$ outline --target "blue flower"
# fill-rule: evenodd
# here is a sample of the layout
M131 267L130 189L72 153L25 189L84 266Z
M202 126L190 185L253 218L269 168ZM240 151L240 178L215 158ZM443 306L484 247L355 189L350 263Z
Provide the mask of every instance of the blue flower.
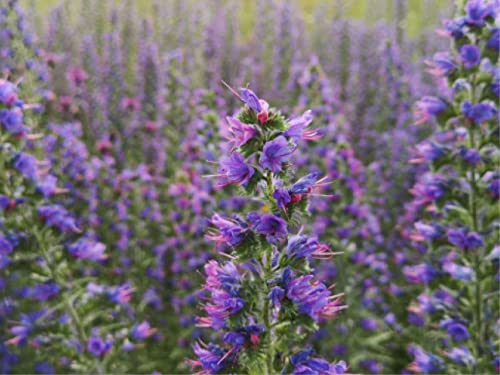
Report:
M462 112L468 119L472 120L474 124L478 125L495 117L496 110L491 105L483 103L473 105L468 101L464 101L461 108Z
M470 335L468 331L466 326L461 322L453 319L446 319L440 322L440 327L446 329L448 333L452 338L455 341L459 342L464 341L470 338Z
M460 57L463 63L465 68L469 69L474 67L478 65L480 63L481 57L481 53L479 48L475 45L467 44L469 45L463 45L460 49Z
M274 173L282 172L282 164L289 160L294 150L289 144L287 140L284 136L279 136L271 141L267 142L264 146L259 162L262 167L270 170Z
M271 214L264 214L259 216L252 219L253 223L253 229L258 233L266 236L267 241L274 243L279 241L287 236L287 225L285 221L281 218Z
M243 100L247 105L249 107L253 110L258 113L260 113L263 109L259 99L255 93L249 89L241 88L240 91L241 97Z

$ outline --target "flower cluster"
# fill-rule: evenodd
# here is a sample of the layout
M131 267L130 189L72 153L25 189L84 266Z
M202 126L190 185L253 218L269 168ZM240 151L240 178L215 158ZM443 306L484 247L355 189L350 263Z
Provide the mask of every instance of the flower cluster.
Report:
M429 63L430 73L448 84L449 94L440 97L426 96L416 104L416 125L433 120L439 126L432 137L416 147L416 154L411 162L427 166L427 170L412 189L414 200L407 208L407 215L416 219L414 225L407 235L421 255L410 257L412 263L402 269L409 283L418 285L420 294L407 310L410 323L418 327L440 327L433 334L431 339L416 340L409 350L415 361L407 368L418 373L451 372L493 372L499 360L493 329L498 320L498 295L496 291L499 278L496 203L498 199L498 108L500 73L497 66L499 55L498 26L494 23L500 14L498 5L495 1L471 0L466 3L461 16L446 22L443 34L452 39L453 47L450 52L436 54Z
M300 329L315 330L316 324L335 317L344 307L341 302L341 295L332 295L331 290L310 272L313 259L329 259L335 254L328 245L321 243L314 237L301 233L293 234L293 228L297 228L300 213L305 213L309 196L325 182L316 172L296 180L291 171L290 157L304 139L314 139L317 133L308 129L312 120L310 112L289 121L250 90L245 88L234 94L246 105L235 117L228 117L229 130L235 136L229 140L234 146L227 158L222 159L218 177L223 179L224 184L238 184L262 204L262 209L243 216L224 217L215 213L211 220L214 229L206 236L218 244L217 248L231 259L223 263L211 260L205 267L206 280L204 289L208 295L202 309L207 314L198 318L198 325L224 331L223 346L195 344L197 359L190 362L195 367L201 367L201 372L209 374L224 371L248 372L258 370L269 373L280 371L296 373L345 373L345 363L332 364L316 358L310 358L311 350L294 354L292 343L300 344L305 338Z

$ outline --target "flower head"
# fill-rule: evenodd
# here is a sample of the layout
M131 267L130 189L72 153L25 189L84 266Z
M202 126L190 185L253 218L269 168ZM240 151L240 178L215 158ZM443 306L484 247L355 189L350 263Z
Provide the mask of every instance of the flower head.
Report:
M235 147L240 147L245 144L256 135L256 129L251 125L243 123L236 118L232 117L226 117L226 120L229 125L228 128L229 132L234 136L228 140L233 143Z
M222 179L222 186L230 184L241 184L244 186L246 186L255 172L253 168L248 164L246 163L244 158L241 154L237 152L233 152L230 156L222 159L220 163L219 175Z
M465 68L469 69L479 65L481 58L480 48L475 45L467 44L469 45L463 45L460 49L460 56L461 60L464 65Z
M271 214L264 214L262 215L257 215L252 218L253 225L253 229L260 234L265 235L267 240L272 243L278 242L287 236L287 225L285 221L281 218Z
M270 170L274 173L281 172L283 163L289 160L294 150L289 144L287 140L284 136L279 136L271 141L266 142L263 149L261 157L259 162L262 167Z

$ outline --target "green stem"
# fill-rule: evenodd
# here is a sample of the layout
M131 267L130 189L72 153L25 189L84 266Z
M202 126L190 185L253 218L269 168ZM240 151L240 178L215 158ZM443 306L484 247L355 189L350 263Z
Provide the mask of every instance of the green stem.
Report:
M79 341L82 343L82 347L84 347L88 340L88 336L86 335L85 330L78 313L72 304L67 294L66 289L63 289L60 294L64 304L65 308L71 316L71 320L79 337ZM61 278L53 267L54 262L52 260L46 245L48 243L43 239L39 230L35 230L34 232L42 257L44 260L48 271L51 278L55 281L57 285L65 285L65 281ZM97 371L97 373L102 373L101 367L96 359L94 359L94 367Z
M481 252L478 248L473 255L474 259L474 268L476 276L474 295L475 299L474 319L477 331L476 336L476 354L479 358L482 352L482 339L483 335L482 318L482 303L481 276ZM469 181L470 187L469 204L469 208L472 218L472 228L474 232L478 232L479 228L478 222L477 205L477 199L478 195L477 190L477 185L476 168L472 165L471 174ZM471 149L476 149L475 135L477 129L474 124L469 123L469 145ZM470 98L473 105L476 101L476 76L474 76L472 80L471 96Z
M263 320L266 332L267 344L266 360L267 374L272 375L274 372L274 351L272 334L273 328L271 321L271 308L269 298L268 298L270 290L267 281L272 277L272 246L269 245L265 254L265 264L264 261L264 253L262 259L262 264L264 272L264 286L263 290L265 290L263 312ZM270 200L273 192L272 176L271 172L269 172L266 177L268 194Z

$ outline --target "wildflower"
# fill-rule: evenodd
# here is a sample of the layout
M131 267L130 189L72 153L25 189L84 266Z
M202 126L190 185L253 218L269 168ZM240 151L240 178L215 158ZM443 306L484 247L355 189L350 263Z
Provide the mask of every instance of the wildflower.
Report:
M475 365L476 361L469 350L466 346L462 346L460 347L456 347L444 353L451 360L456 363L464 366L468 366Z
M481 103L473 105L468 101L463 101L461 109L462 113L475 124L478 125L484 122L494 118L496 112L494 108L489 104Z
M481 156L478 150L474 149L469 149L463 146L459 148L459 153L466 162L473 166L478 165L481 161Z
M85 81L88 79L88 74L82 69L78 67L74 67L69 70L69 71L67 75L68 80L71 81L78 86L79 86Z
M404 275L410 283L428 283L434 279L438 274L438 270L430 264L425 263L413 266L407 266L403 267L403 273Z
M443 264L443 270L455 279L463 281L474 281L476 277L474 270L472 268L454 263L450 261L445 261Z
M217 227L218 232L213 232L208 234L207 238L218 243L225 243L231 246L235 246L239 244L248 234L248 226L239 219L235 219L231 220L222 218L220 215L216 214L211 217L211 224Z
M51 281L48 281L37 285L33 287L28 291L28 295L35 300L40 301L46 301L54 297L59 293L60 289L58 285Z
M305 113L298 117L293 119L289 123L289 127L283 134L287 137L291 139L294 143L298 143L299 139L312 140L316 140L320 138L320 136L317 130L305 130L313 120L313 116L311 110L305 111Z
M484 242L479 234L475 232L468 232L464 227L459 229L452 229L448 230L448 240L451 244L456 246L462 250L473 250L483 245Z
M464 341L470 338L470 335L468 331L466 326L461 322L453 319L446 319L440 322L440 327L448 330L448 334L454 339L452 340L459 342Z
M465 8L466 14L464 18L465 22L468 24L480 27L483 26L485 19L493 14L493 7L496 6L492 3L488 3L483 0L470 0L466 3Z
M247 106L256 112L259 123L263 124L267 122L268 118L268 112L269 106L267 102L258 98L252 90L242 88L240 91L241 95L241 99L247 104Z
M330 259L334 254L328 246L324 244L320 244L316 238L301 235L297 235L290 238L287 246L286 251L287 255L291 258L305 258L309 260L313 257L319 259Z
M23 136L28 132L28 128L23 124L23 114L20 108L13 108L11 109L4 109L0 110L0 122L9 133L18 138Z
M131 335L134 339L139 340L144 340L156 333L157 330L155 328L151 328L151 327L149 323L150 322L144 321L142 323L134 325L134 326L131 331Z
M271 301L272 305L278 307L278 309L281 305L281 301L283 300L285 293L284 289L280 287L276 286L277 287L273 287L269 293L268 297Z
M256 132L255 128L251 125L242 123L237 119L233 117L226 117L226 120L229 125L228 130L232 134L232 138L227 139L234 144L234 147L240 147L245 144L251 139L255 136Z
M243 88L241 88L240 91L241 97L247 106L253 110L257 113L260 113L263 109L259 99L252 90Z
M340 375L344 374L347 370L347 366L345 362L341 361L337 363L328 363L325 359L311 357L312 351L311 349L308 349L295 354L290 357L290 362L293 367L293 370L291 374L298 375L314 374L323 375Z
M310 316L313 320L318 321L322 318L325 319L334 317L337 313L345 307L340 305L341 302L340 295L332 295L327 287L322 283L318 281L313 281L313 275L307 275L296 278L287 285L287 297L296 304L300 313Z
M81 259L86 259L94 261L99 261L107 259L107 255L104 254L106 247L103 243L96 242L88 238L80 238L79 240L68 246L69 253L74 256Z
M271 141L266 142L263 149L259 162L262 167L270 170L274 173L282 172L282 164L290 159L291 155L294 151L284 136L279 136Z
M467 44L469 45L465 45L460 48L460 56L461 60L464 65L465 68L469 69L479 65L481 59L480 50L476 45Z
M123 305L127 304L131 301L133 294L134 289L133 289L129 283L124 283L124 284L117 286L109 288L108 292L107 293L109 298L114 302Z
M276 201L277 206L281 209L285 211L286 211L286 208L287 204L291 202L291 198L287 190L282 188L276 188L273 194L273 197Z
M227 354L222 348L217 345L210 343L202 347L197 342L194 346L194 351L199 360L190 360L189 362L193 368L197 367L201 367L203 370L197 373L199 375L206 375L215 374L227 367L228 364L231 363L232 357L225 354Z
M442 359L436 356L431 353L426 352L420 347L416 345L411 345L408 350L410 354L414 356L414 360L408 367L409 370L418 373L441 373L444 367L444 363Z
M215 329L219 329L226 326L225 320L228 317L240 311L245 305L245 301L240 297L239 290L240 286L239 281L240 276L237 270L233 264L228 262L221 268L216 261L211 261L205 267L205 272L207 276L206 282L204 288L210 292L211 296L208 303L203 306L203 310L208 314L208 317L198 318L198 325L210 327Z
M425 96L419 101L415 105L415 125L419 125L424 123L428 121L433 117L438 115L447 109L448 105L442 100L436 97L429 96Z
M109 340L105 341L98 336L97 337L94 333L88 340L87 345L87 351L91 354L96 357L101 357L105 355L111 348L113 343Z
M37 163L37 159L33 156L27 153L20 152L13 158L14 168L16 169L25 177L31 180L36 180L38 173Z
M38 213L40 217L47 225L56 227L63 232L79 232L79 229L77 228L75 219L60 205L44 205L38 207Z
M8 81L1 79L0 80L0 102L6 105L12 105L15 101L17 98L17 93L18 89L16 85Z
M28 336L32 333L35 328L37 320L38 320L46 314L47 310L46 307L42 309L28 314L21 314L19 323L9 329L9 332L15 336L5 342L9 345L22 346L26 344Z
M429 67L428 72L433 75L437 77L448 76L457 69L457 66L452 59L451 55L448 53L439 52L434 55L432 60L424 62Z
M271 214L266 214L262 215L257 215L252 218L248 220L253 222L253 229L260 234L265 235L267 240L272 243L277 242L286 237L287 233L287 225L285 221L279 217Z
M7 255L11 253L13 251L14 247L10 240L0 233L0 255Z
M486 46L491 49L498 51L500 47L500 29L498 28L496 28L492 30L491 34Z
M222 179L222 186L230 184L242 184L244 187L248 184L255 171L250 165L246 163L244 158L241 154L237 152L233 152L230 156L222 159L220 164L219 175Z

